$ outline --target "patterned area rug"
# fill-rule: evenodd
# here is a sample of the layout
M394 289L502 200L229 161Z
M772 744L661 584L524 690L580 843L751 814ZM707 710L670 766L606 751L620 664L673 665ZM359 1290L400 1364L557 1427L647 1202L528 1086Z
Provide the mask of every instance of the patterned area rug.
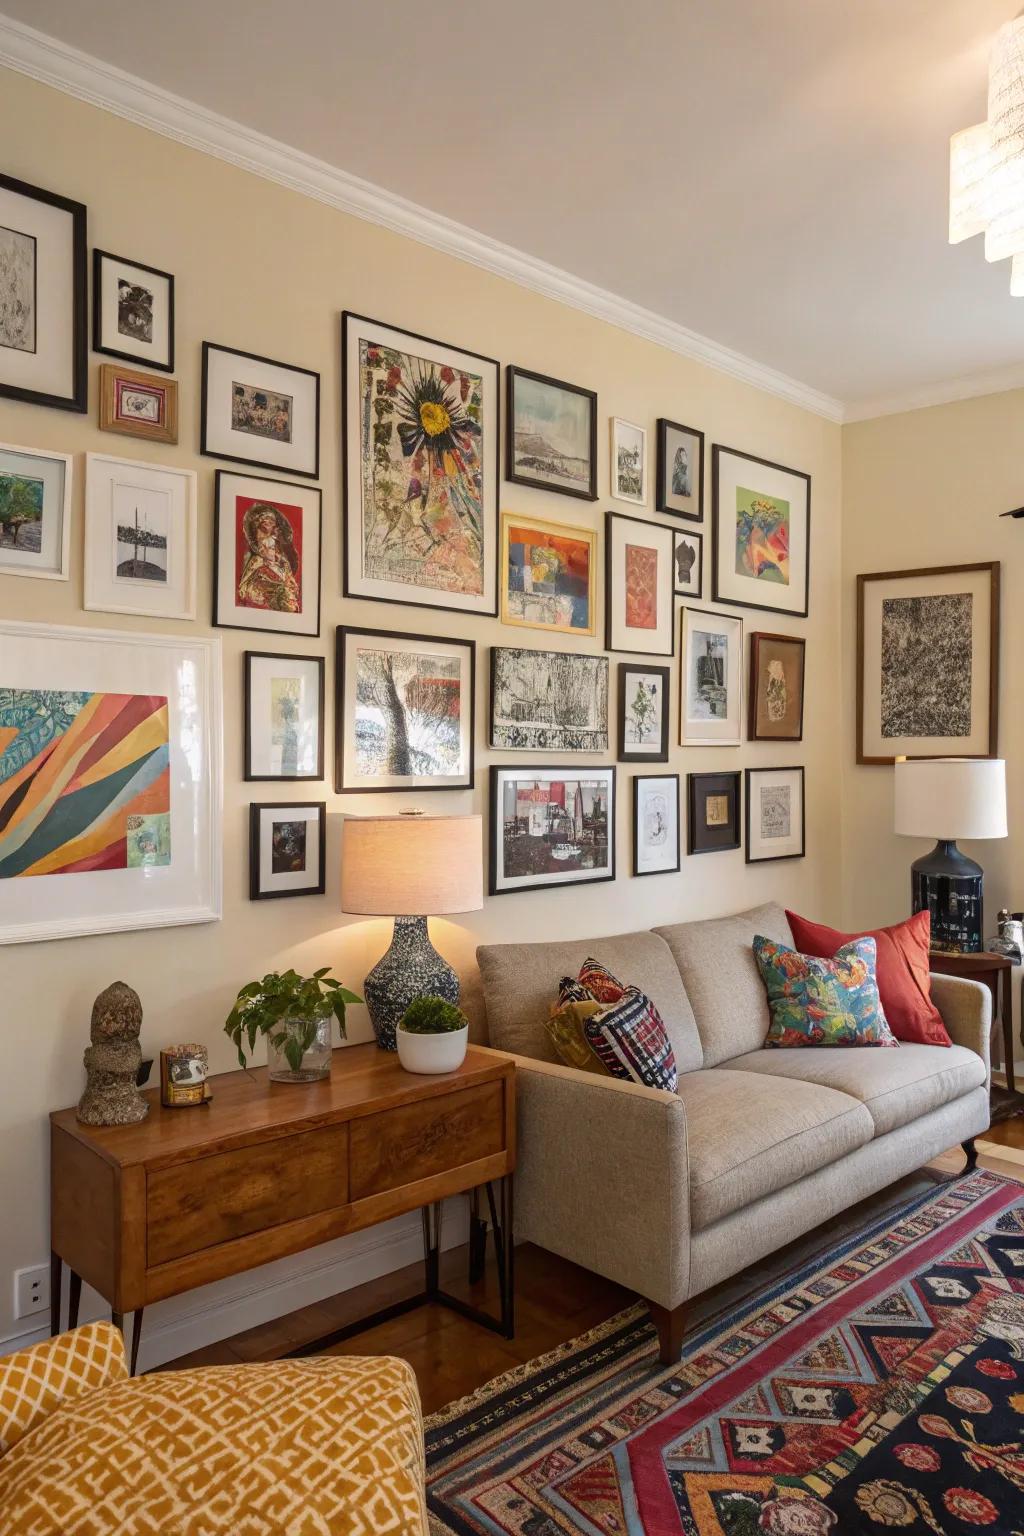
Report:
M980 1169L887 1215L688 1337L680 1364L661 1367L647 1311L640 1304L553 1354L502 1377L427 1421L428 1499L435 1536L557 1536L565 1532L599 1536L849 1536L898 1532L900 1536L1024 1536L1024 1185Z

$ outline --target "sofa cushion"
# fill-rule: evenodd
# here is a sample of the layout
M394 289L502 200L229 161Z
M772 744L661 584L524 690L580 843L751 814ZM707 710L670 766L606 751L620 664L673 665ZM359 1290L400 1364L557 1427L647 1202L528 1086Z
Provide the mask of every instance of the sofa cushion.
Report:
M754 953L768 997L772 1021L764 1044L766 1048L834 1048L840 1046L897 1047L898 1043L891 1032L881 1007L875 969L875 940L869 937L841 947L832 960L805 955L758 935L754 941Z
M618 998L587 1019L583 1026L584 1035L593 1052L605 1065L612 1076L673 1093L677 1087L678 1073L674 1056L662 1019L650 999L637 987L629 987Z

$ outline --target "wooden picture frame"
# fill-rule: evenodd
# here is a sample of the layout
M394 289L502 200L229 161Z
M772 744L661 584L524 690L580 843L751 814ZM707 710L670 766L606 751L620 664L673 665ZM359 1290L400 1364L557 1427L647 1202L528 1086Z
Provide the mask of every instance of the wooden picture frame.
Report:
M660 512L698 523L704 523L705 434L700 430L663 418L658 418L657 425L655 508ZM692 488L689 494L674 491L672 465L679 447L687 447L678 438L688 438L696 445L698 461L696 474L689 464Z
M103 364L99 372L99 429L152 441L173 444L178 443L178 384L175 380L134 370L115 364Z
M133 364L173 374L175 357L175 280L173 274L143 263L95 248L93 254L93 351ZM132 299L120 300L120 288L134 278L133 286L144 293L148 312L137 328L124 321L125 310L132 314ZM158 319L161 340L157 341L151 333ZM111 280L118 283L118 292L111 292ZM146 336L146 318L151 335ZM136 313L140 301L135 298Z
M307 656L246 650L243 657L244 763L244 778L245 782L319 780L324 778L325 752L325 659L321 656ZM316 743L311 762L308 750L303 759L309 763L310 772L257 772L254 759L260 755L263 767L268 767L275 748L281 747L282 766L286 766L289 755L287 748L278 742L261 740L261 732L254 732L253 713L256 689L261 681L275 681L254 675L267 670L258 665L264 662L281 663L280 675L284 678L311 671L315 679L316 711ZM296 746L297 766L300 747Z
M319 372L206 340L202 342L200 453L205 456L314 480L319 478L320 456L320 398L321 380ZM273 418L275 402L286 417L280 424Z
M620 661L618 668L617 720L618 724L618 760L623 763L640 764L668 763L669 757L670 667ZM631 707L640 688L647 697L642 711ZM626 741L631 734L634 740Z
M736 771L691 773L687 775L687 853L692 855L737 850L741 845L740 803L741 799L741 773ZM709 801L719 802L709 813Z
M681 867L680 782L680 774L663 774L633 775L633 856L632 875L636 877L679 872ZM657 864L649 860L651 867L642 868L642 852L641 817L651 812L650 795L657 785L672 786L666 792L666 798L671 805L674 818L674 839L672 833L671 821L668 831L668 862Z
M748 677L748 738L753 741L799 741L803 739L806 656L806 641L803 637L765 632L751 632ZM787 660L791 669L787 672Z
M489 892L491 896L606 882L615 880L616 770L614 765L525 766L492 764L490 770L489 819ZM501 804L506 783L529 785L530 818L537 817L536 827L530 822L515 834L551 847L546 861L556 866L547 871L525 870L517 875L506 872L505 824ZM587 810L585 796L589 793L591 818L602 787L604 791L604 861L592 866L596 873L579 873L580 866L569 869L588 835L596 840L598 833L586 828ZM556 806L556 819L564 824L564 828L550 828L551 806ZM561 860L556 849L575 847L578 851ZM573 844L576 819L581 820L581 843ZM579 791L580 817L576 816L577 787ZM567 808L571 799L574 808L571 814Z
M36 405L84 413L88 407L87 336L87 209L82 203L0 173L0 226L5 232L12 279L23 291L7 336L0 329L0 396ZM40 292L40 273L50 278L51 292ZM65 216L59 232L54 228L53 211Z
M597 554L598 533L593 528L555 523L532 517L521 517L505 512L501 518L500 621L506 625L588 637L596 636ZM528 552L550 550L554 557L545 568L551 573L547 581L526 580L524 572ZM582 559L584 550L587 571L585 600L572 573L573 562ZM581 599L586 603L580 612Z
M255 802L250 804L250 899L254 901L324 894L326 886L326 801L294 801L290 802ZM276 863L284 864L296 857L290 846L299 842L307 870L312 862L312 878L304 885L292 878L306 870L275 868ZM292 837L291 845L283 832L278 837L277 828L305 826L300 838ZM309 858L311 841L308 828L315 825L315 860Z
M712 600L732 606L774 612L793 617L809 616L811 517L811 475L718 443L712 449ZM757 520L774 520L763 528Z
M512 365L506 365L506 479L513 483L592 501L597 500L597 433L598 397L596 392L546 375ZM552 460L548 476L525 472L524 459L531 457L538 460L534 471L540 467L538 453L558 447L545 441L538 432L538 442L532 455L525 452L518 458L515 438L517 414L516 387L521 382L538 387L534 392L539 395L541 391L558 392L585 400L589 405L589 423L586 435L588 449L585 481L576 486L569 482L573 478L565 471L559 479Z
M806 857L806 839L805 769L799 766L745 768L745 860L748 864L779 861ZM772 787L761 782L773 778L779 781L774 787L779 791L790 791L777 805L765 805L763 796L757 796L759 826L754 825L755 791ZM793 818L792 791L798 785L799 817ZM760 852L765 847L783 851ZM766 816L772 817L766 834ZM798 831L794 824L794 818L798 824Z

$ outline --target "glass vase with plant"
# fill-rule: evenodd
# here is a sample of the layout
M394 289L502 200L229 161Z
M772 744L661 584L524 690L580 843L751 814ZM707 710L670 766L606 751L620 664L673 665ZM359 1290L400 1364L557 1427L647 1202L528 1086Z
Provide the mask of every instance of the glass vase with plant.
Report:
M347 1004L358 1004L363 1000L346 988L323 967L306 979L294 970L271 973L242 987L223 1027L237 1048L239 1062L244 1069L248 1064L243 1044L247 1043L249 1054L253 1053L257 1036L263 1034L267 1041L269 1077L276 1082L308 1082L329 1077L331 1058L331 1021L336 1018L341 1039L346 1039L345 1013Z

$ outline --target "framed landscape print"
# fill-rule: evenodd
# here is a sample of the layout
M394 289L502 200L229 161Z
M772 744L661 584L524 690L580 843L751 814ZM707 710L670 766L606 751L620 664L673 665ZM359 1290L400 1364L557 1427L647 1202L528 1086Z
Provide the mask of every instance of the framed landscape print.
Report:
M324 778L324 732L325 664L323 657L286 655L247 651L244 656L245 781Z
M700 600L703 594L703 537L700 533L675 532L674 555L674 595L689 597Z
M746 769L746 863L804 857L805 846L804 767Z
M0 936L1 944L216 920L221 913L221 661L219 640L0 621Z
M87 409L86 209L83 204L0 174L0 395L43 406L83 412Z
M73 456L51 452L0 444L0 575L32 576L60 580L68 580Z
M633 875L638 876L679 871L681 866L679 812L680 779L678 774L663 775L635 775L633 781L633 804L634 836Z
M317 636L320 632L321 550L322 539L321 492L317 488L228 471L217 470L214 517L214 625L264 631L293 636Z
M291 804L257 803L250 804L250 898L255 901L283 897L324 894L325 888L326 802L296 802Z
M201 454L315 479L319 473L320 374L316 372L206 341L202 343Z
M501 616L502 623L584 636L596 635L596 595L597 535L595 530L517 517L506 512L502 517Z
M995 757L998 747L1000 569L998 561L858 575L857 680L857 762L863 764L890 764L898 757Z
M84 570L84 605L85 609L188 621L196 617L197 518L196 472L92 453L86 455Z
M611 495L617 499L630 501L640 505L647 505L647 436L646 429L618 418L611 418Z
M605 555L606 564L605 616L606 632L605 643L607 650L652 655L672 655L674 648L673 577L674 569L674 530L666 526L609 511L606 515Z
M510 365L506 367L507 403L506 448L506 478L513 482L590 500L597 500L597 393Z
M805 642L803 638L754 631L750 637L748 736L750 740L801 740L803 733Z
M680 611L680 745L741 745L741 704L743 625L739 618L687 607Z
M506 647L491 647L490 745L509 750L554 750L566 752L603 752L608 750L608 693L609 665L607 657Z
M809 567L811 476L715 443L713 450L712 522L713 526L713 599L718 602L805 617L809 610Z
M176 381L135 371L116 364L107 364L100 367L99 425L101 429L150 440L174 444L178 442L178 387Z
M704 433L660 417L657 424L657 457L655 506L657 510L697 522L703 521L704 461Z
M93 351L166 372L174 371L175 322L174 317L174 278L170 273L96 249L93 253Z
M336 640L335 715L336 743L335 789L337 793L473 788L474 776L475 642L338 626Z
M496 614L499 453L499 364L494 360L345 311L342 322L343 473L345 516L345 595L487 615Z
M741 843L740 824L740 772L692 773L687 776L688 819L688 854L693 855L738 849Z
M529 769L492 765L490 772L490 817L491 821L489 895L611 880L615 877L614 831L615 825L615 766Z
M618 757L621 762L651 763L668 762L670 668L621 662L618 666Z

